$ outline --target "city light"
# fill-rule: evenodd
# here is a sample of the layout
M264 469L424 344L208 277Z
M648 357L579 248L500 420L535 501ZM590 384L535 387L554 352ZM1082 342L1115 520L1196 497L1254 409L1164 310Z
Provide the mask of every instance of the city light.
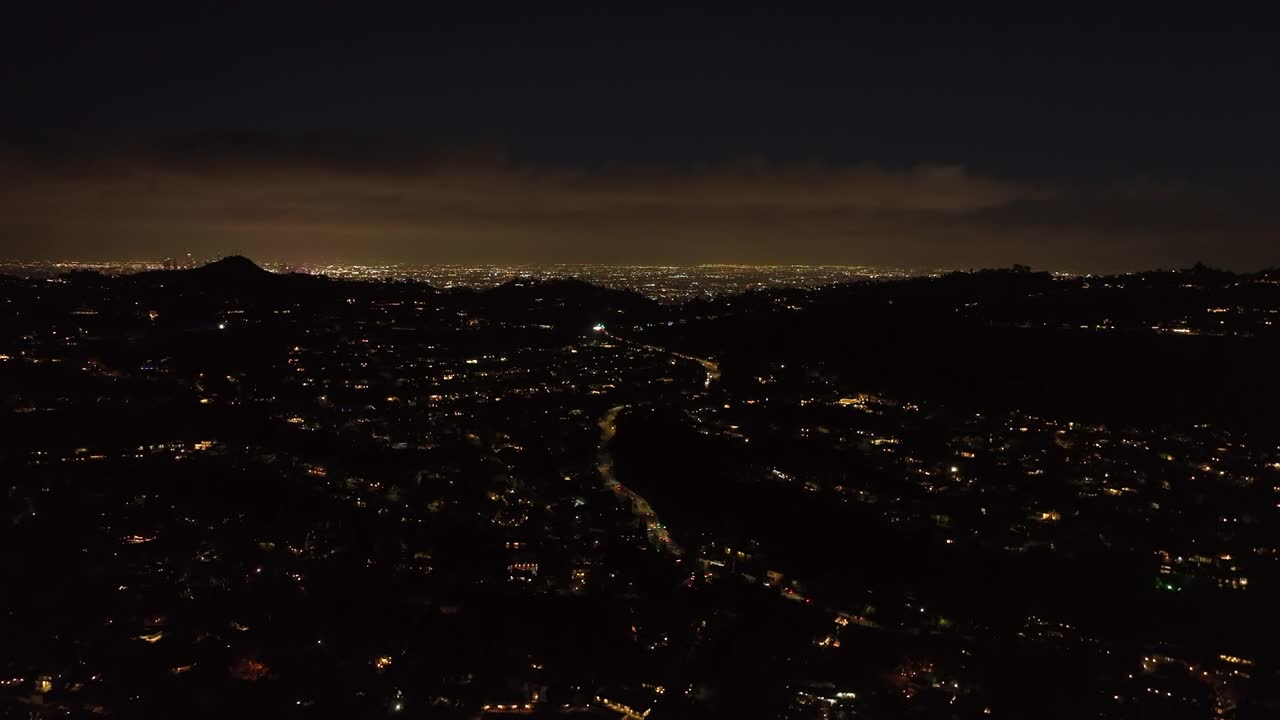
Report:
M11 323L0 331L9 445L0 458L9 493L10 561L30 596L0 628L19 646L44 650L12 662L0 682L10 696L79 714L123 714L158 702L182 716L202 702L238 712L249 695L325 713L466 716L611 715L617 717L709 716L763 702L783 717L999 715L1011 692L997 677L1018 677L1024 696L1053 696L1066 716L1095 715L1098 686L1128 715L1237 715L1271 667L1253 652L1273 598L1280 536L1272 525L1280 447L1268 434L1269 385L1245 382L1255 406L1194 390L1168 394L1167 376L1140 388L1144 407L1076 380L1100 358L1093 343L1123 342L1156 375L1184 360L1168 344L1207 343L1195 362L1212 363L1217 339L1264 357L1272 277L1231 274L1214 286L1181 272L1140 279L969 273L810 289L759 289L683 304L551 279L505 279L490 290L440 290L407 280L346 281L265 274L239 260L213 276L258 278L220 289L178 267L153 277L4 278L0 290ZM1200 625L1087 622L1092 602L1119 619L1188 612ZM990 342L972 358L932 352L939 332ZM728 648L732 668L787 666L781 673L712 672L706 653ZM1121 312L1113 298L1147 293L1143 314ZM686 267L671 270L666 288L705 281ZM1150 327L1194 327L1196 339L1175 339ZM1196 314L1195 307L1251 307L1268 310ZM838 322L859 345L819 331ZM1015 378L994 356L1026 360ZM122 641L139 657L111 665ZM1027 349L1040 336L1055 338L1049 352ZM1028 656L1054 672L1026 673ZM962 374L974 385L937 382Z

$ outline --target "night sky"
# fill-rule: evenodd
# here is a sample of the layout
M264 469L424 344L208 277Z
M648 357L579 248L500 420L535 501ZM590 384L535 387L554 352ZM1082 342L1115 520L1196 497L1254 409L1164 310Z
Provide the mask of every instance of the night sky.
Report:
M537 4L515 13L500 3L447 13L423 4L395 8L317 3L264 10L258 3L173 3L161 10L114 3L33 3L6 11L0 41L0 255L25 258L136 259L240 252L262 260L452 262L831 263L968 268L1022 263L1051 270L1110 271L1209 264L1249 271L1280 263L1280 53L1274 21L1259 17L1176 16L1159 3L1121 14L1062 9L1058 15L901 14L761 11L573 12Z

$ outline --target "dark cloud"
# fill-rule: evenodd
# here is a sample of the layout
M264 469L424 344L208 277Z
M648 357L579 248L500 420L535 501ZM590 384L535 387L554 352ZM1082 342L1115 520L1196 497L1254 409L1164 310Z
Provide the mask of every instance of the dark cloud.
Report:
M703 165L612 165L584 168L513 162L495 149L428 150L410 144L355 142L334 135L290 140L226 133L103 151L83 148L52 153L24 149L0 155L0 230L5 256L143 258L176 253L244 252L263 259L372 261L697 263L702 262L810 262L962 267L1025 264L1066 270L1103 271L1190 265L1198 260L1247 270L1275 263L1280 213L1274 192L1137 180L1082 186L991 177L954 165L885 166L778 163L759 158Z

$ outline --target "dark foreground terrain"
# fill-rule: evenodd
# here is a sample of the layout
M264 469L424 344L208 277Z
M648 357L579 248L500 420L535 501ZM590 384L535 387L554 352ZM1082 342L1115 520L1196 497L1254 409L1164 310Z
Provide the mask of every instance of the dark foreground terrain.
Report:
M1068 279L1020 269L745 294L669 305L575 281L514 281L484 292L267 273L241 257L200 268L108 277L86 272L48 279L0 278L0 551L7 577L0 595L0 717L295 717L1264 718L1280 713L1276 607L1280 607L1280 274L1237 275L1207 269Z

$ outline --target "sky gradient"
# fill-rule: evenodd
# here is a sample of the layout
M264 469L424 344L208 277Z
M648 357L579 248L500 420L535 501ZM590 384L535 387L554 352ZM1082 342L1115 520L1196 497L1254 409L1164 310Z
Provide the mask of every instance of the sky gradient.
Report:
M735 263L838 263L925 267L978 267L1017 264L1072 271L1112 271L1208 263L1247 271L1280 263L1280 102L1273 88L1280 71L1275 44L1257 21L1145 12L1130 16L1034 18L960 16L774 15L528 13L518 16L313 8L253 10L209 4L148 13L89 5L26 9L5 26L1 74L10 110L0 115L0 255L27 258L141 259L236 252L279 261Z

